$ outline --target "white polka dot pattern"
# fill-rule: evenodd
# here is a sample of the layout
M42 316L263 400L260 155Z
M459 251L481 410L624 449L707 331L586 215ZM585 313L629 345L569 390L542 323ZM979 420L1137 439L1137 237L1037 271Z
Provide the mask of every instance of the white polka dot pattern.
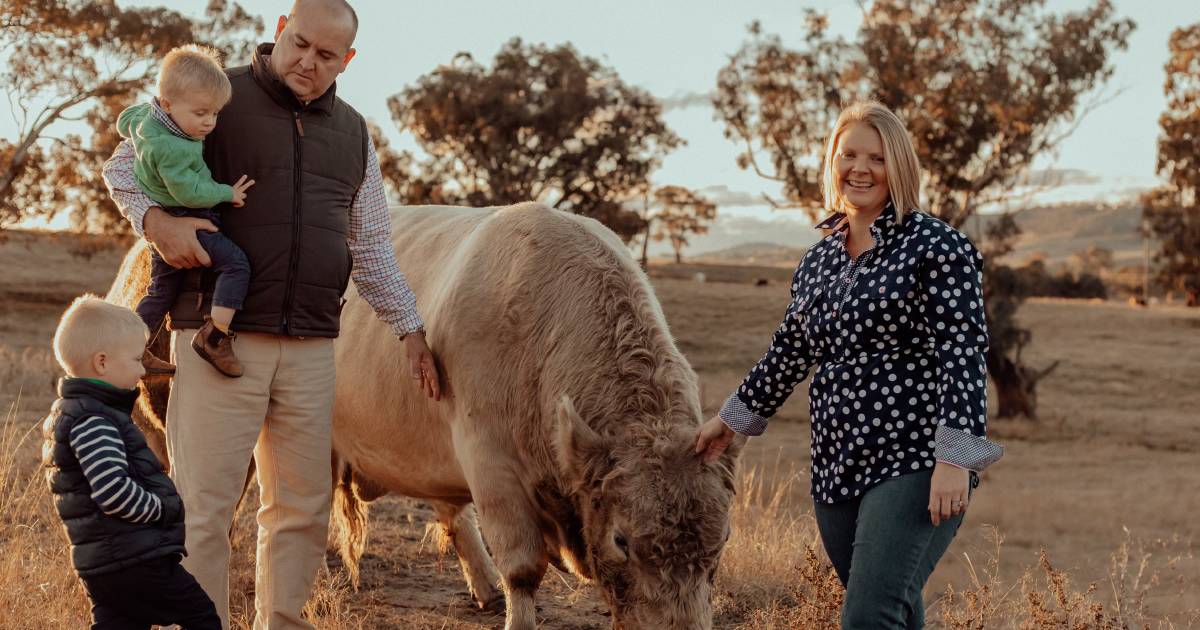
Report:
M988 341L982 295L982 258L963 234L921 211L908 213L902 225L896 225L889 207L870 228L876 244L862 259L851 286L835 290L851 262L844 245L844 229L825 238L806 253L793 278L791 301L767 351L719 413L729 428L747 435L761 435L771 417L812 368L816 368L809 391L812 432L812 493L817 502L830 503L853 498L883 479L932 468L938 458L978 471L996 451L979 448L986 428L986 352Z

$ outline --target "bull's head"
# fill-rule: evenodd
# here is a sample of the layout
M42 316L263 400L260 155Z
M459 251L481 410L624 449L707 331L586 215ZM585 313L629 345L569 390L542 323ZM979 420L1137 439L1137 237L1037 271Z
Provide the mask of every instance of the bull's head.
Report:
M717 461L705 465L693 451L697 427L640 426L616 439L601 436L583 421L566 398L559 407L557 452L562 478L569 484L579 518L583 546L573 559L580 573L595 580L612 609L613 627L622 630L712 628L711 590L721 552L729 534L729 511L733 493L733 470L741 438Z

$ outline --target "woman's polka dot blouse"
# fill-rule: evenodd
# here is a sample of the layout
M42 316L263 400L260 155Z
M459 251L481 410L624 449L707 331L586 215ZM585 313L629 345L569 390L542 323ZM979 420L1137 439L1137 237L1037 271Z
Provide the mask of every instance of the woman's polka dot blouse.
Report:
M1000 447L985 440L987 334L981 284L982 257L963 234L928 214L910 211L899 226L890 205L870 227L876 245L851 261L845 247L845 226L808 250L792 278L791 301L767 351L719 413L732 430L747 435L761 435L768 420L813 367L817 368L810 386L812 493L817 502L832 503L858 496L875 483L907 473L931 469L938 459L978 471L999 457Z

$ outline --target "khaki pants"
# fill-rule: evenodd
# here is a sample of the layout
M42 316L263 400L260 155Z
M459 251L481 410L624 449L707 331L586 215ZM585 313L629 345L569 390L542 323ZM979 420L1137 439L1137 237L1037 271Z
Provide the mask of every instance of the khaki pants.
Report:
M252 455L256 463L261 502L257 517L258 527L254 629L312 628L300 617L324 557L331 497L331 415L335 376L332 338L297 338L257 333L238 334L233 347L246 371L241 378L226 378L197 355L190 345L194 330L176 331L171 346L177 370L167 412L167 442L173 477L184 503L188 555L183 563L213 600L225 628L229 628L229 562L231 549L228 533Z

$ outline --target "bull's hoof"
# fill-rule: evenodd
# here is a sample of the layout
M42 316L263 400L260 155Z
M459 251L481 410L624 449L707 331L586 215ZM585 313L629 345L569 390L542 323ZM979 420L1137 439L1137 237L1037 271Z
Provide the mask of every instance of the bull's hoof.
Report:
M476 602L480 610L486 612L497 614L504 614L506 611L506 600L503 592L498 592L485 602Z

